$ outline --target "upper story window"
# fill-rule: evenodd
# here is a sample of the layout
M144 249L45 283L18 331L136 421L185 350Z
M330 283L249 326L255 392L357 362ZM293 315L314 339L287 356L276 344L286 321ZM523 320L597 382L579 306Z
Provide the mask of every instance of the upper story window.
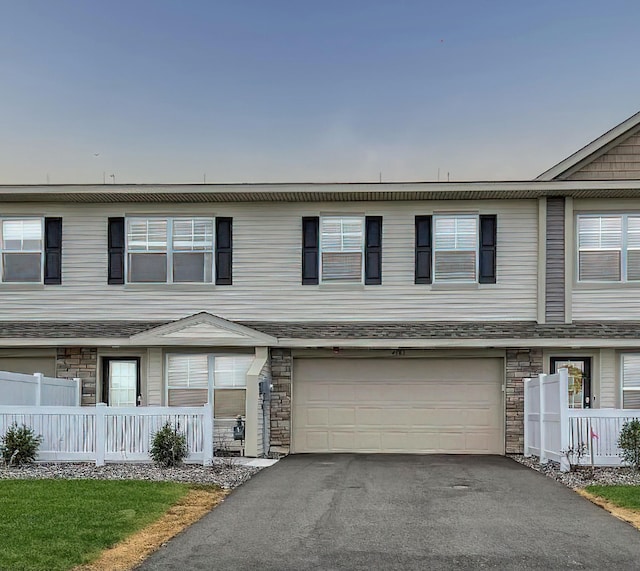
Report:
M474 215L434 215L434 282L477 282L478 253L479 242L478 235L478 217Z
M214 249L214 218L127 218L127 282L133 283L213 283Z
M321 272L321 282L363 283L364 241L364 217L347 217L331 216L321 218L320 228Z
M13 219L0 219L1 232L0 251L1 278L3 283L42 283L44 261L43 218L33 218Z
M580 215L577 219L578 241L578 281L623 282L631 282L640 280L640 215Z

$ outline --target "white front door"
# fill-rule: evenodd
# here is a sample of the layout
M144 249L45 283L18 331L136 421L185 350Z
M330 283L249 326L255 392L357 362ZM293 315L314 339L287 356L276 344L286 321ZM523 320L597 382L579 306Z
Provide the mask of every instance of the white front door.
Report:
M118 407L134 407L137 405L138 379L138 361L133 359L109 359L107 368L108 374L108 405Z

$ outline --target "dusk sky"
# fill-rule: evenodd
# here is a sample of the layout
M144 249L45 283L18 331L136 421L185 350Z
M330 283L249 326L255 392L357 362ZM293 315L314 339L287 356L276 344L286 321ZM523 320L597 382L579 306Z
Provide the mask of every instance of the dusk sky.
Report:
M207 182L379 181L426 180L465 180L517 180L533 178L640 109L640 4L637 0L469 1L284 0L174 1L0 0L0 133L0 184L89 183L115 182L120 183L202 182L205 174Z

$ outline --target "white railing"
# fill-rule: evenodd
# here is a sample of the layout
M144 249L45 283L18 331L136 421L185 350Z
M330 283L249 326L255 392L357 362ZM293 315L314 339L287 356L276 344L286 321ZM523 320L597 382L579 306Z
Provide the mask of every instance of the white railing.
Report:
M4 434L11 424L26 425L43 438L38 455L38 461L95 461L97 465L103 465L107 462L150 461L149 450L153 436L167 421L186 435L189 452L186 462L211 464L213 456L213 410L210 404L200 407L137 407L131 408L109 407L102 403L92 407L0 406L0 434Z
M46 377L39 372L32 375L4 371L0 371L0 406L9 405L40 406L80 406L81 390L81 379L66 379Z
M542 375L534 379L524 379L524 456L539 456L541 464L551 460L559 462L563 472L569 469L569 459L574 464L601 466L622 466L619 449L617 443L620 431L625 422L640 417L640 410L614 409L568 409L568 371L562 368L556 375Z

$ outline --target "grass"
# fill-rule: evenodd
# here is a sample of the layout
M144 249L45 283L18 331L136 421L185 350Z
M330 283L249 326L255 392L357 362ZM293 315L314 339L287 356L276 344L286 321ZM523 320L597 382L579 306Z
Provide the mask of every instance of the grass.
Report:
M640 486L626 485L612 485L608 486L596 485L586 487L586 491L594 495L602 498L610 502L616 506L631 510L640 511Z
M74 480L1 480L0 486L0 569L27 571L62 571L95 559L103 549L108 548L157 519L190 491L190 485L164 482Z

